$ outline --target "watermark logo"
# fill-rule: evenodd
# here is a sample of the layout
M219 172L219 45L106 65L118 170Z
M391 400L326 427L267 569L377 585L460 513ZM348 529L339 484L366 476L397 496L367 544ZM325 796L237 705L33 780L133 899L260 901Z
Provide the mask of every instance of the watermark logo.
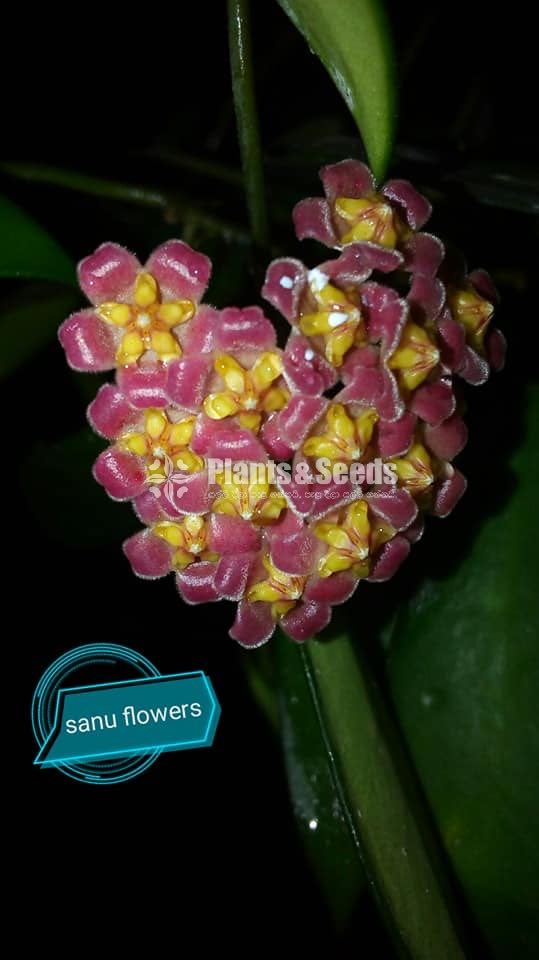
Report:
M148 486L151 494L157 499L165 498L172 507L176 507L179 500L184 496L188 489L185 483L185 475L174 472L174 466L170 457L164 453L163 460L155 459L149 466L149 474L145 481Z
M395 485L398 480L397 470L392 462L385 462L379 457L367 462L353 462L334 461L327 457L317 457L312 466L306 461L300 461L294 464L270 460L266 463L225 460L208 457L207 464L209 483L242 484L246 485L267 483L281 486L314 484L322 486L351 484L355 486L366 484L370 486Z
M32 703L32 725L40 749L34 763L42 768L53 767L70 777L87 783L108 784L123 782L140 774L155 762L162 752L212 746L220 714L220 707L209 678L201 671L163 676L150 661L130 648L115 644L100 643L82 646L66 653L52 664L39 681ZM138 677L118 681L72 686L73 674L91 665L95 669L96 664L120 665L125 672L137 673Z

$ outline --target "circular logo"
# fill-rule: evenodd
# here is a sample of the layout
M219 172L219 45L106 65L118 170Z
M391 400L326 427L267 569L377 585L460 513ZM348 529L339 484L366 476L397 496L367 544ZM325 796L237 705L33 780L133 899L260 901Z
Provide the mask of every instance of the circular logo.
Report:
M160 672L147 658L125 646L105 642L80 646L55 660L41 678L35 691L32 703L32 724L35 737L41 749L48 738L54 726L58 690L66 685L67 678L82 668L97 664L127 664L143 677L161 677ZM106 785L126 781L140 774L154 763L162 751L157 749L147 754L130 757L94 761L56 764L56 768L71 778L87 783Z

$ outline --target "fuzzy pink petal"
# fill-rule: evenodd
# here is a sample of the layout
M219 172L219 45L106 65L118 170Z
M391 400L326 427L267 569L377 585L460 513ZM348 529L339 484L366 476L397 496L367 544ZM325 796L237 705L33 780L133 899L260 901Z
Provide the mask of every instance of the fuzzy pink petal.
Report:
M314 479L308 462L298 454L294 459L292 471L289 477L289 482L285 483L279 476L277 480L277 485L289 504L292 512L303 517L309 515L313 506L315 491ZM300 464L305 464L305 478L307 482L300 483L296 482L296 467Z
M482 269L478 269L469 273L468 279L479 295L488 301L494 304L499 304L499 294L488 272Z
M465 333L463 327L453 319L448 309L443 312L441 317L438 322L437 330L440 347L440 355L442 364L450 371L458 370L462 365L464 361L466 347L465 338Z
M382 419L389 421L393 421L399 419L403 414L405 409L405 405L401 397L396 377L388 369L382 370L384 382L384 390L382 395L378 400L376 405L379 414Z
M362 489L360 484L348 482L338 484L332 479L328 485L316 484L311 501L312 505L310 515L311 519L318 519L337 509L346 506L362 497Z
M385 458L401 456L407 452L411 444L416 422L416 418L411 412L406 412L398 419L394 421L390 421L380 420L378 424L378 442L380 455Z
M495 372L499 372L504 368L507 348L506 340L502 332L499 329L495 328L488 331L485 340L485 350L489 364Z
M379 552L376 556L368 579L369 582L382 582L391 578L395 573L409 554L411 547L410 542L405 536L395 536L393 539L384 544Z
M422 384L412 395L410 408L418 417L434 427L452 415L455 409L456 402L451 383L443 380Z
M435 276L445 256L445 249L441 241L436 236L426 233L420 233L411 237L404 245L404 268L409 271L427 276Z
M224 460L228 457L234 461L242 460L263 463L267 461L267 455L261 443L252 432L241 427L235 422L228 419L220 421L213 420L203 415L198 420L191 441L191 447L194 452L213 458Z
M399 295L393 288L381 283L372 280L363 284L361 290L361 302L367 313L368 318L378 313L390 303L400 300Z
M332 605L340 604L348 600L356 590L359 581L348 571L343 571L335 573L328 577L322 577L314 576L309 579L306 584L303 596L305 601L314 601Z
M95 431L108 439L115 439L137 420L139 413L129 403L124 393L115 384L107 383L100 387L99 391L87 410L88 420Z
M124 393L130 404L138 409L144 409L148 407L164 407L168 405L167 382L167 369L165 365L155 364L140 367L135 364L119 368L116 377L119 388Z
M285 536L271 538L271 559L277 568L289 574L303 576L312 572L314 562L319 550L320 543L307 528L291 533Z
M216 601L221 599L214 583L217 566L214 562L200 561L191 564L176 574L176 582L178 590L183 600L191 605Z
M274 348L276 343L276 334L273 325L260 308L256 306L240 309L232 306L221 311L215 334L215 348L227 352L247 350L266 350Z
M326 200L319 198L306 198L297 203L293 209L292 217L297 238L301 240L311 238L329 247L339 247L339 240L333 225L330 206Z
M350 357L350 363L347 367L346 375L346 385L335 397L335 402L342 403L359 403L369 406L376 406L377 402L384 392L385 384L382 370L377 367L362 366L359 362L352 368L352 359L357 360Z
M386 303L379 311L371 311L368 324L369 340L381 343L382 347L381 352L384 357L390 356L396 349L400 341L405 324L408 318L409 308L405 300L397 300Z
M298 315L300 299L305 289L307 281L307 271L301 261L290 258L284 258L272 261L267 270L264 284L261 292L263 297L270 303L289 321L295 320Z
M359 198L371 193L375 188L375 183L372 173L366 165L354 159L348 159L326 166L320 170L320 177L327 197L330 202L338 197Z
M441 281L429 276L414 274L412 285L407 300L411 307L412 318L417 322L424 323L431 320L435 320L439 315L444 305L445 299L445 288Z
M482 357L470 346L465 346L463 360L457 371L460 377L470 384L476 386L481 385L487 381L489 377L490 371L489 365L486 359Z
M301 445L315 425L324 413L328 405L328 401L322 397L315 397L296 394L291 397L287 405L279 414L279 426L284 441L296 450Z
M99 319L93 311L85 310L73 314L66 319L58 331L58 336L61 344L65 351L67 362L71 368L78 371L93 372L99 372L111 369L116 366L115 356L116 348L114 333L111 327Z
M375 407L382 419L389 421L395 421L403 415L404 405L400 395L396 379L390 371L385 369L378 369L356 366L352 380L335 396L335 401L341 403L359 403L364 406Z
M139 457L115 447L110 447L99 455L93 467L93 476L106 490L110 497L115 500L127 500L137 496L142 492L146 475L143 462Z
M221 598L238 602L244 595L252 568L256 558L256 553L228 554L222 557L218 563L214 581L215 587Z
M423 536L425 525L425 521L423 516L420 513L416 518L416 520L402 533L411 544L418 542Z
M81 261L78 266L77 270L80 287L91 302L96 305L108 301L129 300L137 273L141 268L140 264L136 257L129 252L123 247L115 243L104 243L92 254Z
M465 447L468 436L468 429L460 416L454 414L438 425L425 427L425 442L438 458L445 460L451 460Z
M282 537L286 537L300 532L305 529L305 525L303 519L294 514L292 511L284 511L276 522L265 528L265 532L270 545L274 539L278 539Z
M445 470L445 476L438 480L434 493L434 498L432 506L432 512L437 516L441 518L446 517L454 508L466 490L467 484L466 478L457 469L453 468L451 464L447 464Z
M162 492L158 486L149 486L133 500L133 509L138 519L144 524L151 525L164 519L165 515L161 507L160 503ZM154 495L158 492L159 496Z
M403 531L414 521L418 513L417 505L407 490L396 487L368 493L365 498L370 508L398 531Z
M272 636L275 628L275 624L271 612L271 604L259 602L253 603L244 600L239 603L235 620L228 634L244 647L253 648L260 646Z
M148 529L137 533L125 541L122 549L130 563L135 574L143 579L155 579L164 576L170 572L172 551L170 547L163 538L157 536Z
M273 413L263 425L259 435L266 451L271 457L279 461L291 459L293 452L293 448L282 439L282 432L279 423L279 417L278 413Z
M380 192L391 201L393 205L398 207L402 215L410 227L415 230L420 230L431 215L432 207L428 200L422 195L407 181L394 179L387 182Z
M340 369L341 380L346 384L350 382L354 379L357 369L365 368L372 369L377 369L380 364L380 352L378 347L373 345L368 345L351 349L343 365Z
M312 349L310 342L305 336L296 330L292 330L286 345L284 356L284 376L288 384L294 391L311 396L317 396L334 385L337 380L334 368L322 356Z
M161 494L161 506L166 515L171 518L192 514L200 515L205 513L210 509L213 497L213 493L209 485L207 471L203 471L193 474L175 475L175 479L160 486Z
M203 254L194 250L187 244L180 240L170 240L157 247L151 255L146 265L146 269L155 277L159 284L162 295L170 299L190 299L197 302L201 299L207 287L211 273L211 261Z
M205 305L201 305L194 316L190 321L175 329L186 353L193 354L209 353L214 349L215 341L215 336L219 321L219 311L212 307Z
M211 366L210 358L206 355L184 356L172 362L167 368L166 391L170 399L178 405L188 410L197 411L202 403L205 395L205 389Z
M331 608L328 604L317 602L301 603L288 613L281 621L282 630L296 642L304 642L322 631L330 622L332 613Z
M256 551L260 545L260 532L248 521L240 518L212 512L210 519L210 526L209 549L219 554L241 554Z
M403 258L399 251L386 248L374 243L364 241L347 245L339 257L321 264L318 269L336 283L342 286L363 283L370 275L375 270L386 273L398 269L402 262Z

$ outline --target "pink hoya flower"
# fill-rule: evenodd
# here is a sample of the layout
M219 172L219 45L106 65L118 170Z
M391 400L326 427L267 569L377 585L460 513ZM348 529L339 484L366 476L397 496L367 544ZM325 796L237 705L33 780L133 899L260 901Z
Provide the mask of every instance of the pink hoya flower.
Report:
M293 640L304 641L328 625L332 607L349 599L361 581L380 582L392 577L421 534L426 513L446 517L465 490L466 481L452 462L468 439L455 392L455 377L477 384L503 365L504 340L490 325L497 297L487 274L451 267L440 240L420 231L431 208L409 184L392 180L377 193L368 168L352 160L322 170L326 200L304 200L293 213L299 236L314 236L341 252L311 270L296 259L277 259L268 268L263 295L292 325L285 349L278 348L274 327L259 307L217 309L200 303L211 272L208 259L176 239L157 248L143 268L131 254L115 244L105 244L79 265L79 281L94 307L70 316L59 331L71 367L89 370L116 369L116 380L101 387L87 412L91 426L110 443L94 463L94 476L113 499L130 500L144 528L126 541L124 551L136 575L149 579L173 574L181 597L189 604L227 600L239 604L230 635L247 648L266 642L278 623ZM409 282L403 286L402 268L409 270Z

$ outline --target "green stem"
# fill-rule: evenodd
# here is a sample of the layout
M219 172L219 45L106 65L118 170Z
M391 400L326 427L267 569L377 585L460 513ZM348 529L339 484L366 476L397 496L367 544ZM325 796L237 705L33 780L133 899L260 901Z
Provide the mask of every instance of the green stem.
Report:
M170 167L188 171L206 178L218 181L234 187L241 188L244 182L242 174L239 169L235 169L224 164L198 157L176 150L157 147L144 152L143 156L160 162Z
M254 87L254 77L250 29L250 13L249 0L228 0L228 16L229 38L232 84L245 185L247 204L254 241L260 247L266 247L268 243L268 223L265 193L262 154Z
M186 226L195 225L239 242L246 242L249 238L248 232L238 225L217 217L193 205L189 201L175 193L168 193L143 186L133 185L93 176L66 169L23 163L0 163L0 171L22 180L41 183L89 195L131 204L162 211L167 221L171 223L182 223Z
M393 722L386 710L372 678L372 671L363 654L356 656L347 632L342 632L329 641L311 640L297 651L298 684L306 677L320 733L322 746L328 759L336 793L345 815L352 839L400 954L418 960L462 960L465 956L455 924L450 884L444 874L443 857L439 853L429 819ZM291 643L284 638L279 638L279 643Z

